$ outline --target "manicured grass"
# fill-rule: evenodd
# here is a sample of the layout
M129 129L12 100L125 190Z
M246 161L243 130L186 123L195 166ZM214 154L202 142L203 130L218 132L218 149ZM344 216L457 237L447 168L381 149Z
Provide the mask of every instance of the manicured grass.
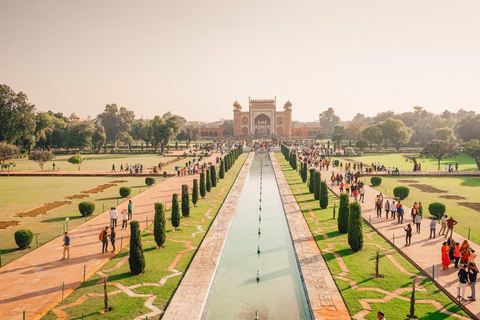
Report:
M375 188L382 192L387 191L387 194L391 196L395 187L400 186L407 186L410 190L409 196L403 202L410 206L415 202L422 202L424 217L430 217L428 210L429 204L433 202L440 202L446 204L446 214L453 217L458 223L453 230L465 237L468 237L468 230L471 229L470 234L470 239L476 243L480 243L480 226L474 222L480 213L480 212L457 204L461 202L480 202L479 198L480 188L480 177L384 177L381 185ZM424 192L410 185L413 184L425 184L448 192L444 193L432 193ZM441 198L442 195L460 196L466 198L461 200L454 200ZM399 182L399 180L413 180L418 182L413 183Z
M400 171L413 171L413 164L410 160L406 161L408 159L403 155L412 155L410 154L368 154L361 157L348 157L344 156L339 158L344 164L349 161L345 159L352 159L356 162L362 162L365 164L370 164L378 161L386 167L398 167ZM445 163L459 164L459 170L478 170L478 169L473 158L465 154L460 154L456 157L442 160L441 163L440 170L443 171ZM437 171L437 159L427 159L424 158L416 160L422 164L422 171Z
M0 251L2 255L2 264L5 264L36 248L36 238L32 243L30 249L19 250L15 243L13 234L20 229L30 229L38 237L39 246L62 234L66 218L69 217L68 228L72 229L85 221L78 211L78 204L83 201L93 201L96 206L95 213L86 219L90 219L102 213L109 208L126 200L120 197L118 191L121 186L128 186L132 188L132 197L147 189L144 177L128 177L4 177L0 177L0 193L2 197L0 204L0 220L12 220L23 221L20 225L5 229L0 229ZM17 217L15 213L24 212L42 206L46 203L65 200L65 196L79 195L84 190L108 183L115 180L127 180L127 182L119 183L115 186L98 193L91 193L88 198L72 200L72 204L61 207L51 211L46 214L35 217ZM164 178L157 178L158 183Z
M142 233L142 238L146 263L146 269L143 274L136 276L130 275L128 260L121 264L120 262L129 256L128 247L123 250L100 270L109 275L108 284L115 282L125 286L129 286L142 283L158 283L165 276L173 274L168 269L181 250L187 249L185 242L190 241L192 246L198 248L206 233L201 232L192 237L193 232L198 232L197 226L201 226L203 230L208 230L213 220L205 219L207 211L209 216L215 217L235 180L248 154L242 154L231 169L226 173L225 177L204 199L200 199L195 208L191 203L191 212L189 218L182 218L180 228L175 232L170 221L171 211L166 211L167 223L167 240L163 249L157 249L152 232L153 225ZM111 313L101 314L103 298L89 297L82 303L65 309L68 315L67 319L81 319L82 313L90 316L94 319L131 319L152 311L143 305L147 297L130 297L125 294L121 293L110 296L111 301L110 306L114 309ZM165 309L169 300L179 284L182 276L178 275L168 279L163 286L141 286L131 289L135 294L157 295L152 304L161 309ZM76 290L63 302L59 306L69 305L88 293L103 292L103 285L96 284L100 278L96 273ZM174 269L185 273L196 251L196 250L185 251ZM43 318L48 320L57 319L55 312L51 311ZM119 290L117 286L109 285L108 292ZM112 268L115 270L106 271ZM115 268L120 263L119 267Z
M360 303L359 299L381 299L387 296L383 293L373 290L378 289L393 292L402 288L406 291L402 295L409 298L413 279L423 275L418 270L398 253L372 229L367 224L363 223L364 239L364 248L355 254L349 247L347 241L347 235L339 233L336 220L332 219L334 202L339 200L333 193L329 194L329 207L323 210L319 208L319 203L313 199L313 194L309 193L307 184L302 183L298 173L292 169L280 153L276 155L288 181L327 264L332 274L352 317L364 309ZM410 302L396 298L382 302L369 302L372 309L364 318L369 319L376 319L377 312L381 310L386 312L386 319L404 319L409 312ZM429 280L423 280L422 285L426 291L417 291L417 297L430 300L436 300L451 312L466 316L464 312ZM416 303L416 315L422 319L453 319L457 318L438 312L432 304L424 304ZM379 274L384 274L384 278L374 278L377 246L380 250ZM386 256L387 254L397 261L408 273L403 272ZM345 263L348 270L343 270L334 253ZM354 281L361 290L353 289L350 281Z

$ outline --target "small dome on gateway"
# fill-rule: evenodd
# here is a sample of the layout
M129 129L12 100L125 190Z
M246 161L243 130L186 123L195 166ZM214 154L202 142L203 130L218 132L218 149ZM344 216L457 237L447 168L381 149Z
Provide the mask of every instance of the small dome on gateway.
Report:
M70 117L71 120L79 120L80 118L80 116L74 112L74 113L71 114Z
M236 99L233 105L235 108L240 109L241 109L241 106L237 100Z
M286 100L288 101L285 103L285 106L291 107L292 105L291 101L290 100Z

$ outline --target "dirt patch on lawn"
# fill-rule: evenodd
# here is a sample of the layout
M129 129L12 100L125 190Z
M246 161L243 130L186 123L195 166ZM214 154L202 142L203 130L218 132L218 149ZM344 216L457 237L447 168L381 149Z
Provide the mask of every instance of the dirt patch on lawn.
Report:
M113 181L109 181L109 183L114 183L112 184L119 183L124 183L129 181L127 180L115 180Z
M452 200L463 200L467 198L465 198L460 196L452 195L443 195L439 197L442 198Z
M424 192L431 193L445 193L448 191L441 190L431 186L423 184L411 184L411 186L416 188Z
M89 197L89 195L85 194L82 194L78 195L66 196L65 199L75 200L76 199L83 199Z
M22 221L19 221L13 220L11 221L0 221L0 229L6 229L10 227L18 225L22 223Z
M460 202L457 204L474 210L475 210L480 212L480 203L466 202Z
M357 162L359 161L350 158L346 158L343 160L350 162Z
M36 217L40 215L46 214L48 212L56 209L65 205L68 205L73 203L70 201L53 201L55 202L48 203L43 206L24 212L18 213L15 215L23 218L24 217Z
M414 180L398 180L398 182L407 183L418 183L418 181Z
M108 183L110 184L106 184L100 185L99 186L86 190L80 192L84 193L97 193L102 192L107 189L117 185L118 184Z

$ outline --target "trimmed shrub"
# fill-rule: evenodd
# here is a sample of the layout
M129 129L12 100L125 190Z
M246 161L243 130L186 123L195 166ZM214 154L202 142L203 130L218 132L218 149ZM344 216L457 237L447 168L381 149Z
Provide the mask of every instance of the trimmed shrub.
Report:
M317 171L313 168L312 168L309 170L310 176L309 182L310 180L309 187L309 191L310 193L314 193L315 187L315 171Z
M321 178L321 174L319 171L315 171L314 178L314 197L317 202L320 198L320 192Z
M165 170L163 173L163 177L166 178L167 178L167 173Z
M382 181L382 178L377 176L373 176L375 177L371 177L370 181L373 186L377 186L381 185Z
M130 228L131 232L130 243L129 264L130 270L133 275L137 275L143 273L145 269L145 260L143 252L143 248L141 240L140 230L140 226L138 221L135 220L130 222Z
M326 209L328 206L328 188L326 183L322 181L320 184L320 189L319 200L320 206L322 209Z
M199 191L198 180L196 179L193 180L192 198L192 202L194 205L195 208L197 201L198 203Z
M339 165L339 160L335 159L334 162L334 164L337 168Z
M81 202L80 204L79 202L78 208L82 216L87 216L93 214L93 213L95 210L95 203L91 202Z
M205 173L201 172L203 173L200 173L200 195L204 200L206 193L206 188Z
M224 179L225 175L225 166L224 161L222 158L221 161L219 171L219 177L220 179Z
M180 224L180 211L178 199L178 195L179 194L175 193L172 195L172 199L171 218L172 225L175 229L176 232Z
M206 177L205 175L206 181L206 190L207 192L211 192L211 186L212 188L211 180L211 176L210 171L208 168L206 171Z
M155 184L155 179L152 177L146 177L145 179L145 183L147 186L151 186Z
M164 244L166 239L166 225L165 212L163 203L155 203L155 207L154 228L154 238L156 243L158 247L163 247Z
M438 219L439 219L444 215L446 211L446 206L442 203L438 202L434 202L430 204L428 208L430 214L434 216Z
M351 157L355 155L355 154L354 150L350 147L349 147L345 149L345 155L349 157Z
M215 165L212 165L210 168L211 179L211 183L212 187L216 187L217 185L217 180L216 169Z
M349 210L349 198L348 194L344 193L343 193L341 194L340 195L340 200L338 212L338 228L339 232L344 233L344 234L348 232Z
M131 193L131 188L129 187L121 187L119 190L119 192L120 196L126 198L124 197L128 197Z
M394 188L393 192L395 197L400 198L398 199L403 200L408 197L409 193L409 188L404 186L400 186L395 188Z
M363 235L362 224L361 207L359 203L355 202L350 204L349 208L348 225L348 242L352 250L356 252L362 249L363 245Z
M31 243L33 239L33 232L30 230L26 229L22 229L17 231L16 231L14 235L15 241L17 245L20 249L24 249L28 248Z
M189 217L190 212L189 197L188 185L184 184L183 186L182 184L182 216L185 217Z
M307 181L308 174L307 163L304 163L302 167L302 179L303 183L306 183Z
M357 156L361 157L362 156L365 154L361 151L358 151L357 154Z

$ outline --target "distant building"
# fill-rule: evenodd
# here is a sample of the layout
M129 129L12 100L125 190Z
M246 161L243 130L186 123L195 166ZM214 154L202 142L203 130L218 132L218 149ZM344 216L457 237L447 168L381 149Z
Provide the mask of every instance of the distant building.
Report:
M315 139L321 132L319 123L303 123L301 127L295 128L292 129L292 133L291 136L296 137L300 137L304 138Z
M223 137L223 129L221 123L210 123L212 124L207 124L201 127L200 130L200 134L201 138L216 138Z
M292 103L288 100L283 107L284 111L276 111L276 98L272 99L249 99L248 111L243 111L241 106L236 100L233 105L234 107L234 136L239 137L245 137L251 135L255 137L269 137L273 134L277 136L291 136L292 126Z
M69 118L71 122L79 122L80 120L80 116L79 116L75 112L71 114Z

